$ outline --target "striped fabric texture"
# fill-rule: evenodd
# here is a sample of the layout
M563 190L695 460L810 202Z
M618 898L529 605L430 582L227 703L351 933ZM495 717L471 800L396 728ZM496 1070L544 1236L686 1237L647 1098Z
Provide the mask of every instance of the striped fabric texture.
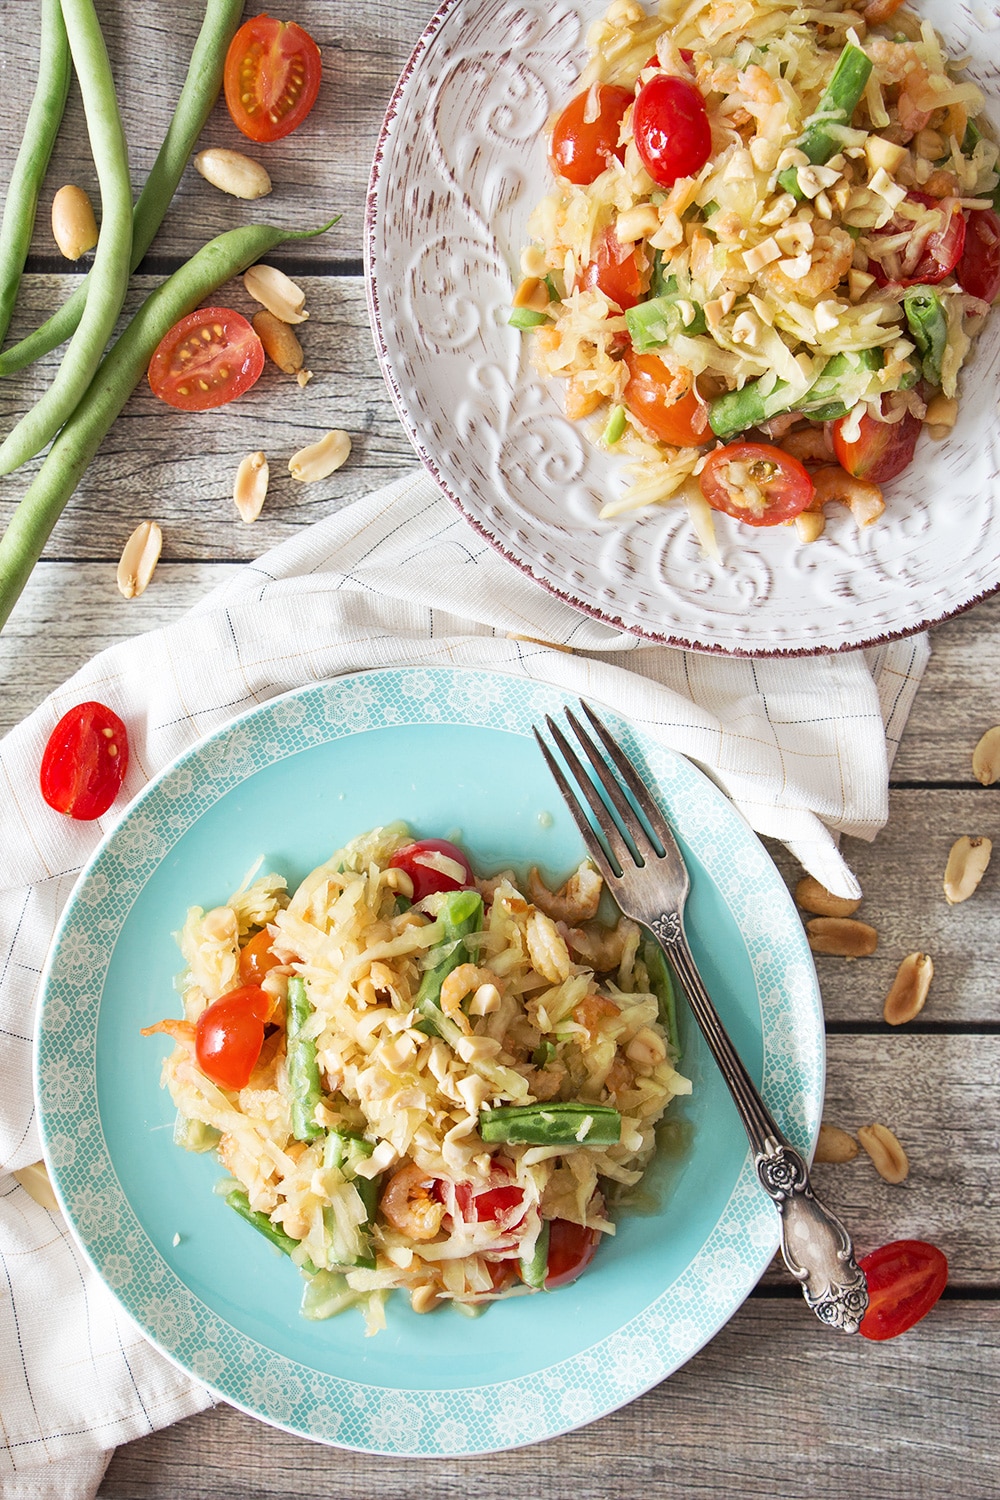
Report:
M655 646L575 611L505 560L458 516L424 473L414 473L316 525L243 569L184 618L157 632L125 642L97 656L0 743L0 777L5 807L0 856L0 1052L5 1086L0 1103L0 1333L7 1356L0 1374L0 1495L21 1500L73 1500L96 1493L110 1449L210 1404L210 1396L148 1346L86 1264L59 1215L37 1205L10 1174L41 1157L30 1082L33 1017L38 979L56 924L79 870L132 795L181 752L249 707L297 686L354 671L407 664L478 667L539 679L613 708L700 765L726 790L757 832L778 838L829 889L853 895L858 887L837 846L842 833L873 839L888 814L888 770L929 654L925 636L870 651L802 659L729 659ZM132 754L124 793L110 813L96 823L75 823L48 810L38 791L38 766L50 730L67 708L94 697L115 710L128 725Z

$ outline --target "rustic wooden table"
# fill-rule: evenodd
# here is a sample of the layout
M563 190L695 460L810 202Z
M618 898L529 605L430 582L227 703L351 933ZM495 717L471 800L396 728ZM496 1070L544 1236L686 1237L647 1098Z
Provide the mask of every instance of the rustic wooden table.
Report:
M863 915L880 930L879 952L868 961L818 960L830 1034L826 1119L851 1129L878 1118L897 1130L913 1166L903 1187L887 1186L866 1161L817 1169L819 1188L847 1217L863 1250L897 1237L930 1238L950 1256L952 1282L934 1315L901 1341L882 1345L824 1335L783 1273L776 1268L717 1338L673 1378L622 1411L564 1438L522 1451L454 1463L376 1458L310 1445L223 1406L118 1450L99 1493L111 1500L226 1500L230 1497L344 1496L346 1500L427 1500L719 1496L977 1500L1000 1493L995 1415L1000 1388L1000 1287L995 1079L1000 1075L1000 922L996 866L967 905L949 909L940 880L950 842L962 832L999 836L996 792L974 782L969 756L980 733L1000 718L1000 599L936 629L932 661L893 771L889 825L872 846L850 843L846 851L867 892ZM433 8L433 0L348 5L342 0L297 0L294 15L320 42L326 76L309 127L264 151L275 192L253 208L217 193L190 169L134 287L133 300L215 233L255 217L306 227L339 210L343 220L325 239L274 257L305 285L312 315L302 332L313 380L304 391L272 370L247 398L205 418L173 413L140 387L99 451L0 640L0 731L13 725L75 668L108 644L175 619L247 559L414 465L379 374L367 325L360 255L367 172L379 125L396 79ZM138 183L149 167L181 81L203 8L194 0L100 0ZM230 477L247 451L288 454L333 426L349 429L355 442L350 464L324 484L297 486L275 461L266 510L252 528L234 518ZM7 109L0 154L0 182L9 176L36 57L24 0L0 0ZM33 326L75 283L52 246L47 223L50 189L43 202L14 334ZM937 969L930 999L918 1021L897 1033L881 1023L882 999L901 956L917 948L931 952ZM115 588L115 565L126 536L146 517L163 525L165 550L153 584L139 600L124 601ZM49 181L96 188L75 87ZM42 387L53 362L0 384L0 427L4 430ZM246 144L217 105L202 142L238 148ZM28 479L19 473L3 482L0 521L5 521ZM220 300L248 311L243 285L234 282ZM783 850L773 851L790 882L797 874Z

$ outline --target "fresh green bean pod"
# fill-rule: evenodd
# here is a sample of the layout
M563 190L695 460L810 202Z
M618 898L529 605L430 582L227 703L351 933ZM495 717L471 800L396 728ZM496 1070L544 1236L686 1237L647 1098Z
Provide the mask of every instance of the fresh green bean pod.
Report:
M947 342L948 321L943 300L932 286L920 285L906 289L903 300L904 313L917 350L921 358L923 377L933 385L940 386L943 357Z
M39 66L37 82L5 200L0 232L0 343L5 335L10 322L31 240L41 187L64 112L71 73L70 50L59 0L41 0Z
M815 113L816 117L795 144L807 157L810 163L816 165L826 163L840 148L840 143L829 127L849 125L872 72L873 63L862 50L848 42L843 49ZM800 200L805 197L798 181L798 168L792 167L780 173L778 180L782 188Z
M308 1142L325 1135L324 1127L315 1121L315 1109L322 1096L315 1040L304 1035L304 1028L313 1011L304 982L300 976L293 976L288 982L285 1012L286 1018L286 1052L292 1133L296 1140Z
M443 928L442 942L431 950L431 956L440 955L437 960L425 973L414 1001L414 1006L423 1019L416 1024L418 1029L429 1035L441 1035L438 1022L441 1016L440 998L443 981L454 969L470 958L464 943L465 938L480 928L483 914L482 899L475 890L457 890L449 894L438 916Z
M663 950L658 943L648 940L642 945L641 956L646 968L652 993L656 996L658 1003L658 1018L666 1033L671 1046L679 1057L680 1050L677 1021L675 992L671 976Z
M703 309L693 302L694 315L690 323L684 324L680 305L683 300L675 290L636 304L626 310L625 317L633 348L636 353L648 352L669 344L679 335L703 335L708 331Z
M60 432L0 539L0 630L5 624L65 505L126 400L145 373L156 346L173 325L230 278L242 272L277 245L289 240L308 239L330 228L335 219L315 231L295 232L257 223L226 232L211 241L147 297L100 366L85 396Z
M246 1221L283 1253L289 1255L298 1248L300 1242L289 1236L273 1222L265 1212L252 1210L247 1193L241 1189L234 1189L225 1196L225 1202ZM315 1275L316 1269L310 1261L306 1261L301 1268Z
M60 0L74 66L80 84L91 148L100 186L102 213L99 237L91 273L91 285L83 315L50 387L0 444L0 474L8 473L39 452L59 431L83 397L97 369L123 303L128 284L132 234L132 208L127 149L107 52L92 0Z
M844 414L848 408L841 401L845 378L861 370L874 371L882 367L883 355L881 349L869 349L850 354L838 354L827 361L817 379L807 391L786 402L779 399L789 388L787 382L778 380L766 393L763 388L763 378L749 382L741 389L725 393L710 403L708 413L710 426L717 437L727 438L763 422L780 413L793 410L825 421Z
M208 0L204 20L193 50L186 78L163 143L133 210L132 249L129 268L134 271L151 244L172 199L196 141L206 121L221 88L226 52L240 21L244 0ZM78 326L87 298L90 281L89 272L63 306L38 328L0 356L0 377L20 370L69 338Z
M600 1146L615 1144L621 1139L621 1115L610 1106L573 1102L501 1106L490 1110L481 1110L479 1117L479 1133L484 1142L491 1144L501 1143L564 1146L570 1149L583 1145Z

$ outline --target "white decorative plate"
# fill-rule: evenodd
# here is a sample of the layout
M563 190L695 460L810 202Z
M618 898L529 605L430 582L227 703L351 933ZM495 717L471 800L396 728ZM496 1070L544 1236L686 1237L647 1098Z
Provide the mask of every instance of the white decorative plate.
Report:
M913 468L886 488L887 515L861 534L847 512L830 516L824 538L804 547L789 527L755 530L719 515L720 566L704 556L681 504L622 520L599 521L599 506L624 487L620 461L590 446L581 427L563 416L559 394L533 374L522 337L505 323L529 213L548 186L544 126L553 107L569 98L586 56L586 24L605 8L598 0L446 0L419 41L392 98L373 164L364 243L375 345L397 410L418 453L452 501L501 552L547 588L591 615L653 639L727 654L807 654L852 648L910 634L968 607L1000 587L1000 424L997 413L1000 319L994 315L963 378L960 422L950 439L937 445L923 436ZM982 0L927 0L919 9L936 25L952 54L972 57L970 70L1000 122L1000 15Z

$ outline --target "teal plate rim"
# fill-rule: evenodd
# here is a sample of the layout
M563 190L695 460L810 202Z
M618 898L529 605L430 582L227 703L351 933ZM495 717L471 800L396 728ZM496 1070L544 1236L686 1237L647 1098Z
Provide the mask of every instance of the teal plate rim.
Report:
M35 1053L35 1087L46 1159L63 1211L88 1261L152 1344L219 1398L274 1426L332 1446L383 1455L454 1457L516 1448L573 1430L629 1403L682 1365L721 1328L753 1288L779 1246L778 1217L759 1185L747 1147L721 1212L683 1269L619 1326L569 1356L509 1378L441 1389L373 1384L294 1359L225 1319L194 1292L164 1246L154 1244L121 1182L122 1142L108 1142L101 1110L99 1023L115 949L150 880L200 818L250 778L308 750L384 729L406 734L441 725L531 739L532 725L574 700L570 694L536 680L471 668L412 667L364 671L301 688L257 706L187 750L145 787L88 861L64 910L43 974ZM626 750L643 764L686 849L696 884L710 884L744 946L759 1009L762 1091L778 1121L798 1148L811 1154L819 1128L825 1069L824 1027L815 969L795 907L772 861L742 816L704 773L624 718L597 704ZM148 1091L157 1093L158 1057L149 1071ZM549 803L562 806L553 786Z

